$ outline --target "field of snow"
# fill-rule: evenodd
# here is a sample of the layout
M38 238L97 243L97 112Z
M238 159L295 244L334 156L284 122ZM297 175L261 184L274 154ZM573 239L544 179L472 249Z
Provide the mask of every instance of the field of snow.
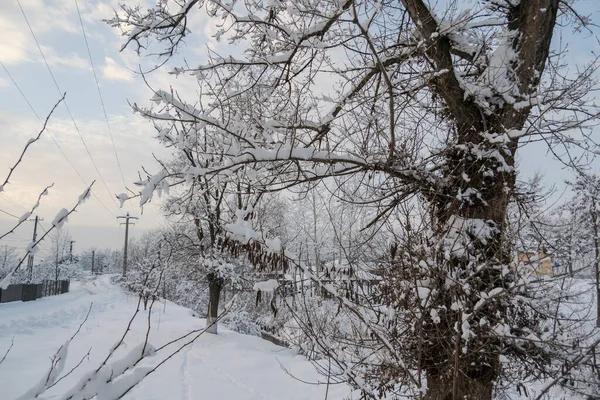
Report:
M106 357L110 349L123 335L137 304L137 298L126 294L111 284L107 276L72 283L71 293L31 301L0 304L0 360L13 341L13 346L0 368L0 399L5 400L16 399L41 379L50 367L50 359L56 351L77 329L92 306L88 319L70 345L64 374L81 362L78 368L46 393L43 398L58 399L89 371L95 370ZM248 400L252 399L295 400L324 399L327 393L329 399L351 399L349 387L310 383L323 382L311 363L301 356L256 337L238 334L219 326L219 335L204 334L169 360L126 395L124 399L190 399ZM205 321L192 316L191 311L169 302L156 303L150 317L151 324L149 342L158 347L194 329L203 328ZM115 353L117 360L134 346L144 341L148 322L148 312L140 311L126 337L125 345ZM144 365L155 366L177 347L171 346L144 361Z

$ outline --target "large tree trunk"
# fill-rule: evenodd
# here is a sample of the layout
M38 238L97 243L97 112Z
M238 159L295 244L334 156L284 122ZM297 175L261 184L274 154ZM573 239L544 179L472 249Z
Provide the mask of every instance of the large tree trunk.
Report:
M209 285L209 294L208 313L206 321L207 333L217 334L218 328L218 317L219 303L221 291L223 287L223 279L214 273L209 273L207 277Z
M502 271L510 262L510 250L506 238L506 217L509 200L515 184L514 157L516 147L510 143L506 145L496 145L481 139L483 135L464 135L462 140L448 156L444 173L446 180L443 193L434 195L430 200L430 207L439 246L436 270L431 274L437 283L436 304L445 311L440 313L440 323L423 327L424 358L422 366L426 372L428 386L426 400L491 400L493 385L499 374L499 360L502 348L490 327L506 319L508 310L503 302L486 302L475 311L474 307L481 299L481 294L507 286L506 278L502 276ZM483 153L501 151L504 155L503 164L491 157L480 157L474 152L474 148ZM473 316L465 327L463 316ZM464 328L470 337L462 337ZM488 321L486 325L479 325L482 320Z
M510 46L516 58L502 66L504 76L482 74L480 82L486 82L500 101L489 101L486 111L467 93L457 77L453 55L453 40L439 33L438 21L424 0L401 0L423 37L431 40L425 51L428 61L449 72L436 77L429 86L442 100L454 128L452 139L440 172L444 180L442 190L428 195L433 226L438 238L437 270L430 277L436 281L436 303L442 311L439 322L423 329L424 358L420 364L427 374L428 390L425 398L433 400L489 400L492 396L493 383L498 377L502 345L491 327L506 320L512 306L506 301L482 301L482 294L507 285L501 271L510 263L510 249L505 238L507 206L514 189L516 173L514 166L519 137L509 137L508 132L521 130L530 114L531 106L515 107L505 102L495 88L498 79L509 79L515 101L527 101L536 91L547 60L558 9L559 0L533 0L511 3L507 10L506 46ZM463 331L469 337L461 338Z
M444 375L428 375L428 388L425 399L428 400L439 400L472 399L483 400L492 398L493 388L493 382L489 379L470 379L461 374L455 376L450 370L449 373Z

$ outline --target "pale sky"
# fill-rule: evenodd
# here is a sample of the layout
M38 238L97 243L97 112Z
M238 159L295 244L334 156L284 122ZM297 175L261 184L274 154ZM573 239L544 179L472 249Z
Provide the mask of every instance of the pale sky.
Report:
M103 0L79 0L78 3L115 146L113 147L95 81L77 11L75 0L20 0L24 15L17 0L0 0L0 59L6 70L0 66L0 175L2 182L28 139L34 137L42 126L35 114L43 119L63 92L67 92L66 101L74 120L62 104L58 107L40 141L31 146L23 161L0 196L0 231L4 232L17 222L10 214L20 217L34 204L38 195L46 185L54 184L35 213L45 220L41 227L48 229L50 222L61 208L71 208L86 185L95 179L94 197L80 207L67 224L79 250L89 247L122 247L124 231L116 217L128 212L140 218L132 229L132 235L160 226L163 221L156 203L144 207L143 216L137 203L133 201L120 210L113 196L124 191L123 179L129 188L137 191L133 184L142 166L155 173L158 168L151 154L166 155L154 138L154 130L149 123L131 112L128 101L147 104L151 95L141 78L131 71L153 65L151 60L139 59L133 51L118 52L123 40L119 33L101 20L112 16L119 2ZM185 54L186 58L201 61L204 44L214 42L201 14L197 12L198 18L192 25L200 45ZM24 223L16 233L1 243L24 247L31 238L33 223ZM176 81L163 70L149 76L153 87L167 88L181 86L181 79ZM56 86L25 20L26 15L60 90ZM115 154L115 148L122 168L123 180ZM23 98L12 79L16 82L27 99ZM89 149L90 157L85 149L83 140ZM61 149L55 144L50 135L57 141Z
M125 192L115 153L119 156L124 181L130 189L137 190L133 184L142 165L152 172L159 170L151 154L166 155L154 138L154 130L148 122L133 114L127 101L148 104L151 95L141 78L130 71L152 66L153 60L139 59L132 50L118 52L123 41L118 31L101 22L103 18L110 18L118 4L117 0L78 0L82 18L114 141L113 147L102 109L79 20L75 0L20 0L21 5L61 91L67 93L67 104L81 135L77 131L64 105L59 106L41 140L33 145L0 197L0 231L4 232L17 221L8 214L19 217L34 204L38 194L47 185L54 183L49 195L44 198L36 214L44 219L42 227L47 228L60 208L71 208L86 185L95 179L94 197L80 207L79 212L70 218L67 227L76 241L75 247L79 251L92 246L116 248L122 246L124 231L116 217L128 211L140 218L132 231L134 235L161 225L163 220L155 203L145 207L143 216L137 204L133 202L120 210L113 200L115 194ZM0 60L8 72L0 66L0 179L4 179L27 140L37 134L42 126L11 80L11 75L42 120L60 96L29 29L17 0L0 0ZM225 43L216 43L211 36L216 21L209 21L202 12L195 12L189 27L194 33L181 53L191 65L202 62L207 45L222 54L232 53ZM569 175L547 155L543 146L532 146L522 153L521 169L525 176L538 171L547 173L546 183L559 185ZM573 40L569 48L570 54L578 60L589 58L591 49L600 51L598 43L592 36L578 35L574 41L570 29L562 30L566 41ZM160 70L151 74L149 83L156 88L168 89L170 85L180 89L186 88L185 78L175 78ZM15 245L24 248L31 236L33 223L27 222L3 244ZM580 0L581 8L599 24L600 20L600 0ZM82 136L100 172L98 173L84 147ZM68 160L61 153L49 134L57 141ZM128 4L141 3L145 0L127 0ZM75 166L83 181L72 168L70 162Z

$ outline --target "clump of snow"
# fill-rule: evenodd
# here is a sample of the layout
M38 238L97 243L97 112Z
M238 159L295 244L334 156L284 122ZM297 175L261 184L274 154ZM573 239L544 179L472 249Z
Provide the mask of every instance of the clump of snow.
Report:
M36 241L31 241L26 248L26 250L28 253L35 254L39 251L39 247L36 246Z
M466 254L474 245L473 238L476 238L480 243L485 244L498 231L493 221L474 218L464 218L454 214L448 221L449 229L447 234L443 241L446 248L446 257L450 258L451 255L462 256Z
M246 215L253 210L236 210L236 220L232 223L225 225L225 229L234 236L235 239L243 243L247 243L253 239L257 239L261 236L253 229L251 223L245 219Z
M31 212L27 212L23 214L19 219L19 223L23 222L24 221L30 217L31 216Z
M67 209L63 208L57 214L52 222L52 225L57 228L60 229L68 219L68 216L69 212Z
M128 195L125 193L121 193L117 195L116 194L117 200L118 198L120 204L119 207L122 208L125 202L128 198Z
M271 279L269 280L255 283L253 287L254 292L255 291L259 291L268 293L272 293L279 287L279 283L275 279Z
M91 187L89 187L79 196L78 200L78 204L82 204L83 203L88 199L90 198L91 194Z
M273 252L280 252L282 248L281 245L281 240L277 237L273 239L266 239L265 241L268 251Z
M417 286L417 293L419 298L420 298L422 307L423 306L427 306L426 305L429 299L431 291L429 288L419 286L418 288Z
M15 400L29 400L37 397L41 394L45 392L46 389L54 384L64 368L68 353L69 341L68 341L62 345L54 356L50 369L46 375L45 375L24 394Z
M0 289L7 289L7 287L11 284L13 275L13 273L12 271L4 277L0 282Z
M168 192L168 183L165 179L167 176L167 172L163 170L149 178L148 182L140 183L144 185L144 187L140 193L140 205L144 205L151 200L154 192L156 190L160 197L163 191Z
M435 324L439 324L441 321L441 319L437 310L438 309L431 309L430 311L430 315L432 320Z

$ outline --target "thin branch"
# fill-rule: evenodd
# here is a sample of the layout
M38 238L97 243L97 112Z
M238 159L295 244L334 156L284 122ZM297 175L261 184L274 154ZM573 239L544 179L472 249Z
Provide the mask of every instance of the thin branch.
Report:
M65 99L66 93L64 93L62 97L56 102L47 116L43 124L42 128L39 132L35 138L29 140L23 149L18 159L15 164L11 167L9 172L3 183L0 186L0 192L2 192L4 187L8 184L11 176L14 171L22 161L24 156L28 149L31 145L39 140L42 134L46 129L48 123L55 110L61 102Z

